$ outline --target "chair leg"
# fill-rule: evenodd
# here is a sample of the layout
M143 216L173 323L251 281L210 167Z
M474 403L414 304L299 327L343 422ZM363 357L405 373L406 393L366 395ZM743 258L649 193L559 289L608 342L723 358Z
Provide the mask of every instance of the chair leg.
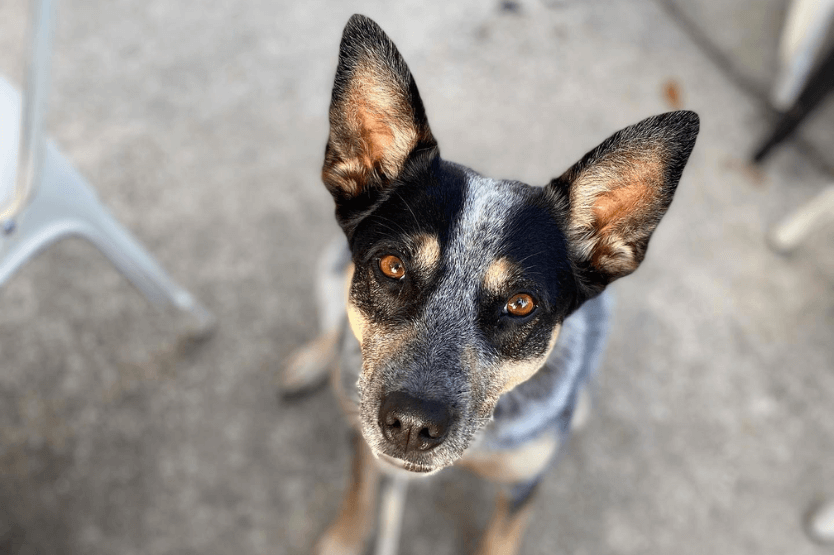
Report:
M77 223L66 219L46 219L42 217L40 207L36 197L18 219L8 225L8 230L4 232L5 237L0 241L0 287L4 284L15 272L29 260L50 244L66 236L78 234Z
M812 539L818 543L824 545L834 545L834 499L829 499L826 501L819 502L806 514L804 523L807 532Z
M85 217L91 225L81 233L87 239L97 247L117 268L138 289L152 302L159 305L169 304L180 310L189 313L196 319L199 331L209 332L214 325L214 319L210 312L204 307L186 290L173 281L170 277L135 238L109 214L102 205L90 206Z
M828 221L834 221L834 185L824 190L805 205L786 217L769 232L768 237L769 242L774 249L780 252L787 253L798 247L802 240Z
M754 163L759 163L765 158L772 148L788 137L819 104L834 87L834 48L832 48L820 65L811 76L793 107L783 115L768 137L755 152L753 159Z
M790 0L779 44L779 68L771 94L771 102L777 110L786 111L793 105L809 75L824 43L830 25L834 19L834 0Z
M132 235L112 217L86 182L52 145L48 145L44 158L40 188L17 222L17 228L8 241L7 252L0 264L0 285L29 258L50 244L64 237L73 235L82 237L94 244L153 304L162 305L169 304L192 315L196 319L198 335L211 333L216 319L189 292L174 282Z

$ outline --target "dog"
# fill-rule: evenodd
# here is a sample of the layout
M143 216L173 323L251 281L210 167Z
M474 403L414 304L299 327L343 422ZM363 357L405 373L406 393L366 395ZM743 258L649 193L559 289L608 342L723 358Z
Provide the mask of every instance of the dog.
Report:
M386 485L376 553L395 553L407 476L426 476L456 464L504 486L478 552L482 555L517 554L537 485L565 443L582 407L587 384L602 356L611 308L606 285L633 272L644 259L650 238L668 208L700 129L696 113L682 110L651 117L615 133L544 187L485 177L468 168L442 159L413 77L395 45L375 22L355 14L344 28L329 114L330 128L321 178L335 201L335 216L346 237L326 250L316 271L321 335L294 355L284 375L285 390L300 390L318 380L330 367L338 399L358 432L351 480L339 515L314 549L319 555L361 554L374 524L380 480Z

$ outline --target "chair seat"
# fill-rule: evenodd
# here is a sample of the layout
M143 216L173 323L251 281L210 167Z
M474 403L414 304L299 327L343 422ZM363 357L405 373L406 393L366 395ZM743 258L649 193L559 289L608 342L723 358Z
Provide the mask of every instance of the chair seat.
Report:
M20 139L21 95L6 79L0 76L0 208L6 207L13 197L16 177Z

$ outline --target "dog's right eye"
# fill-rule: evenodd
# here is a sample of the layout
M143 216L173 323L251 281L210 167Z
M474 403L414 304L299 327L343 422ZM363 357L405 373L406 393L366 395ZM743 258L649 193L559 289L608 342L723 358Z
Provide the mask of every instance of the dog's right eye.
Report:
M530 315L536 307L535 301L530 294L523 293L519 293L512 296L508 301L506 305L505 310L510 314L517 317L522 317Z
M405 274L405 267L402 261L397 257L393 255L387 255L379 259L379 268L386 277L397 280L403 278Z

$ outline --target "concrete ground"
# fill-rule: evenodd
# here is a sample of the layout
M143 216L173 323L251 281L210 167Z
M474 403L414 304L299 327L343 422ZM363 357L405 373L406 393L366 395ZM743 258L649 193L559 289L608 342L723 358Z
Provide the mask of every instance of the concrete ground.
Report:
M617 284L616 325L595 394L594 418L544 484L523 550L523 554L819 554L831 552L810 542L802 531L802 514L817 497L834 491L834 224L813 236L793 256L777 256L765 246L765 230L834 179L821 169L834 147L831 100L798 140L783 145L760 171L745 162L772 120L759 99L771 80L783 0L638 1L407 2L118 0L65 0L60 6L49 130L119 219L140 238L168 270L217 314L221 325L211 341L192 348L177 340L184 324L175 314L153 309L93 248L77 240L62 241L30 263L0 291L0 554L304 554L336 512L349 466L348 430L327 390L290 402L277 398L276 376L286 355L315 333L310 306L312 266L322 246L336 233L331 201L318 178L327 128L326 114L341 29L351 12L374 17L396 41L415 75L444 156L492 176L543 184L616 129L679 105L701 113L702 131L677 195L640 271ZM489 516L493 489L454 469L411 488L401 553L445 555L470 552ZM26 1L0 1L0 70L19 84Z

